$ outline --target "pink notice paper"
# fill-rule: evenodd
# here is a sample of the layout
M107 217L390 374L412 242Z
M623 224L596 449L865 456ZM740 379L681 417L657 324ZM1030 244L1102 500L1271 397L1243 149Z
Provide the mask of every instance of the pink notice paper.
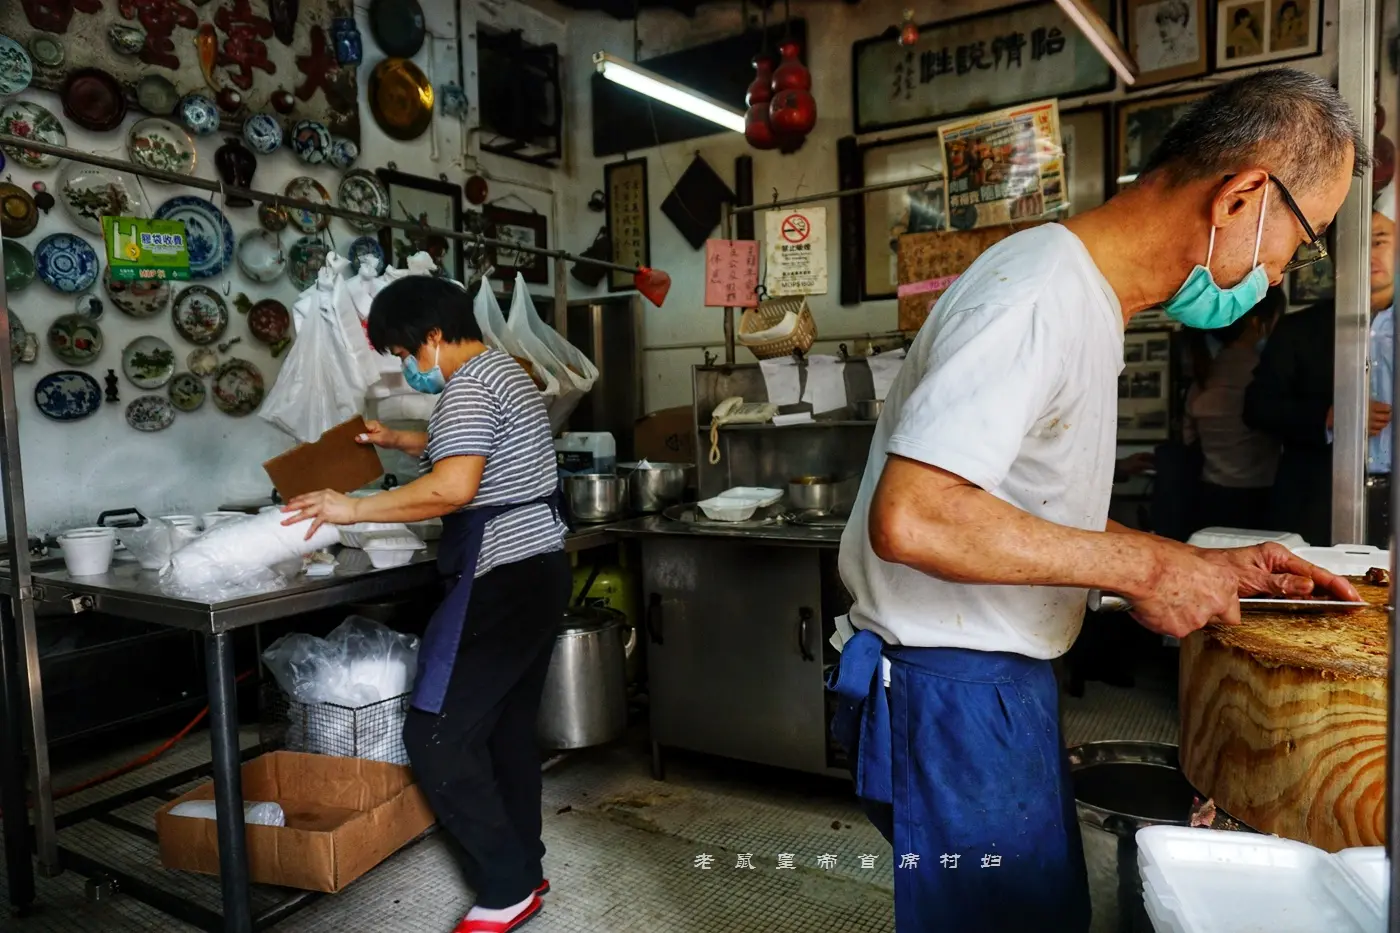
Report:
M756 307L758 303L756 289L759 279L759 250L757 241L708 239L705 246L705 307Z

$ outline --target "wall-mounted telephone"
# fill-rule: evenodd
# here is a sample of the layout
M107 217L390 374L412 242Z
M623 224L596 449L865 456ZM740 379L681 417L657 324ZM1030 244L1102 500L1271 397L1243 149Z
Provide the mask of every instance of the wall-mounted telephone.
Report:
M714 410L711 416L711 421L709 461L711 465L718 464L721 458L718 445L719 429L724 424L760 424L770 422L778 412L778 406L767 402L746 402L740 395L722 400Z

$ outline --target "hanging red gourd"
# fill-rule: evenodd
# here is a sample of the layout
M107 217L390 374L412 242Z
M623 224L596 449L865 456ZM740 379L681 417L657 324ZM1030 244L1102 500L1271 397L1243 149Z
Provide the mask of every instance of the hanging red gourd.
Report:
M811 90L811 78L810 73L799 59L800 47L796 41L789 39L779 45L779 52L782 57L782 61L772 75L772 91L775 95L780 91L792 89Z
M817 116L815 99L810 92L811 82L810 72L803 66L798 58L801 49L796 41L786 40L778 47L783 61L774 72L772 84L773 98L769 106L769 122L784 151L793 151L797 147L791 144L804 137L814 128ZM783 144L786 136L788 144Z
M768 55L759 55L753 59L753 65L756 71L756 77L749 87L745 99L748 108L745 119L745 138L753 148L763 150L773 149L778 145L769 120L769 106L772 96L771 86L773 61Z

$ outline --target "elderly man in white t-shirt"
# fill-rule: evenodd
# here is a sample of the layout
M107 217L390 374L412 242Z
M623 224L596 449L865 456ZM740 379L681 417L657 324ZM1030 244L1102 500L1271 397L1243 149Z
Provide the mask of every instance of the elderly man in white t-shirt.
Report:
M839 570L855 602L848 619L837 620L843 658L831 682L840 699L832 731L852 755L858 793L894 848L896 927L899 932L1087 931L1089 911L1085 869L1058 724L1058 696L1049 661L1066 652L1079 632L1089 587L1126 595L1138 623L1155 632L1182 637L1209 622L1238 623L1240 596L1262 593L1300 595L1320 588L1356 600L1355 588L1275 545L1209 552L1124 528L1106 518L1114 466L1117 393L1125 324L1134 314L1157 305L1186 326L1224 327L1250 309L1283 274L1300 247L1325 256L1320 237L1369 157L1352 114L1326 80L1288 69L1244 77L1216 89L1169 132L1136 183L1096 210L1015 234L985 252L935 304L886 400L858 498L842 540Z

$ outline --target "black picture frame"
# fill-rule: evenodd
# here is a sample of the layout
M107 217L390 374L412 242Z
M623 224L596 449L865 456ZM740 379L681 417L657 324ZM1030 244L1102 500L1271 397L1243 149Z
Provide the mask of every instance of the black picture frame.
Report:
M1210 36L1211 70L1215 72L1225 72L1248 68L1254 68L1321 56L1325 25L1324 0L1212 0L1212 19ZM1271 27L1275 22L1275 13L1287 2L1292 2L1295 7L1300 2L1308 3L1313 43L1280 54L1262 50L1259 54L1233 59L1221 54L1222 46L1226 45L1231 11L1244 7L1261 7ZM1259 38L1270 48L1275 40L1272 27Z
M540 248L548 248L548 229L546 217L543 213L510 209L487 203L482 209L485 225L485 234L488 238L507 240L513 242L527 242L513 235L522 230L533 232L533 239L526 244ZM513 282L518 272L527 283L544 285L549 283L549 268L547 258L539 254L522 253L487 245L485 253L488 264L494 267L490 277L506 282Z
M624 265L650 266L650 226L647 161L644 157L605 164L603 168L607 227L612 261ZM608 292L635 290L634 276L611 269L608 276ZM621 180L639 187L623 204L621 200L622 193L614 188L622 172L630 176ZM630 235L628 230L619 228L619 221L626 220L640 226L640 236Z
M859 248L856 252L856 260L859 276L861 301L887 300L897 297L895 282L871 282L870 265L882 245L887 246L893 232L879 219L870 216L868 206L872 198L886 199L902 189L889 189L885 191L851 197L855 205L859 235ZM856 165L857 175L851 188L876 183L870 179L867 169L870 153L884 149L911 146L928 146L935 155L939 168L942 172L943 156L939 141L939 134L936 132L875 140L858 147ZM943 183L936 184L940 204L943 196ZM946 217L943 225L932 229L946 229Z
M871 46L898 42L898 28L892 26L881 35L853 41L851 56L852 115L853 131L859 135L911 126L941 123L964 116L1012 107L1049 97L1079 97L1108 92L1117 88L1117 75L1112 67L1103 61L1105 78L1095 84L1058 90L1037 87L1024 96L1003 100L984 101L965 109L936 113L905 120L862 120L860 76L862 51ZM920 41L924 46L920 56L930 51L928 36L936 31L980 20L1004 17L1039 8L1059 8L1055 0L1031 0L1027 2L919 25ZM1117 34L1118 0L1106 0L1102 8L1107 25ZM1077 41L1089 42L1066 16L1065 36ZM1102 62L1097 52L1092 53Z
M1125 99L1116 103L1113 136L1114 151L1111 166L1114 176L1114 191L1121 190L1118 179L1139 174L1142 165L1132 164L1130 119L1138 113L1170 107L1188 107L1209 94L1208 90L1195 89L1149 97ZM1143 161L1148 158L1161 138L1150 139L1148 145L1139 147L1138 157ZM1172 124L1160 124L1157 129L1164 133Z
M428 214L429 226L444 227L441 221L451 217L450 229L459 233L463 231L462 187L445 180L408 174L392 169L378 169L375 174L388 189L391 218L417 220L414 210ZM408 231L386 227L380 229L379 240L385 254L387 266L405 269L407 256L423 248L437 258L441 273L460 282L465 282L465 244L462 240L429 236L426 240L411 238Z
M1117 190L1115 169L1118 151L1116 143L1117 123L1111 104L1104 103L1074 108L1060 111L1061 136L1063 145L1065 118L1073 120L1088 116L1098 117L1102 123L1102 171L1103 199L1092 205L1075 204L1075 178L1077 166L1073 164L1068 165L1069 181L1070 212L1067 216L1097 207L1111 198ZM1073 153L1076 163L1080 161L1077 153Z
M1184 0L1184 4L1196 18L1194 31L1198 46L1198 56L1190 63L1183 63L1147 70L1143 62L1142 36L1136 33L1136 14L1144 7L1159 6L1164 0L1124 0L1123 25L1125 45L1143 69L1134 83L1126 89L1129 93L1197 79L1209 73L1213 54L1214 35L1213 0ZM1160 9L1156 14L1158 31L1163 29ZM1159 49L1167 42L1163 34L1157 44Z

